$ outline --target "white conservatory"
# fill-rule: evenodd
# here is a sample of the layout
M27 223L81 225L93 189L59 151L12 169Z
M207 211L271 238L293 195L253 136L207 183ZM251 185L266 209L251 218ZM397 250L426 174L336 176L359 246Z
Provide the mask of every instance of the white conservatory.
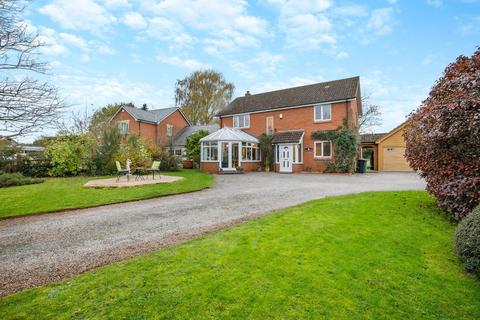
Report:
M240 167L245 171L255 171L260 165L261 156L258 144L259 142L257 138L239 129L224 127L199 140L201 144L201 170L212 173L223 172L234 172Z

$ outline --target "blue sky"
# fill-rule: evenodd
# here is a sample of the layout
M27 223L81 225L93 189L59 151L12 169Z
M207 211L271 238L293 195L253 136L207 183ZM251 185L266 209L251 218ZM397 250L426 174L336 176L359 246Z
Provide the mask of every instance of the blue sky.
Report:
M309 1L262 0L258 1L226 0L197 1L171 0L160 1L108 0L55 0L51 1L33 1L25 13L25 18L48 45L41 51L51 63L51 81L57 84L73 110L95 109L112 102L131 101L138 105L146 103L153 109L174 106L174 83L196 69L213 68L223 73L227 80L236 84L235 96L243 95L246 90L256 93L300 85L360 75L363 94L371 95L371 101L382 106L384 122L375 132L387 131L399 124L427 95L431 86L440 75L447 64L461 54L471 55L480 43L480 0L352 1L317 0Z

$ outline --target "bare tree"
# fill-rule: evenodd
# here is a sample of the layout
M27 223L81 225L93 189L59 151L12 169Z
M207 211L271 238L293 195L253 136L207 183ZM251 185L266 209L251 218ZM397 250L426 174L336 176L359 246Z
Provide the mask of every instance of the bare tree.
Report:
M379 106L371 103L370 100L370 96L368 94L362 97L362 107L363 111L361 116L359 120L359 130L361 133L365 133L369 131L372 131L374 127L379 126L383 123L382 114Z
M185 78L176 82L175 95L176 104L186 116L192 124L211 124L216 113L227 106L233 94L234 86L232 83L226 82L222 74L214 70L205 70L203 71L196 71Z
M47 63L38 61L38 49L45 45L40 39L38 35L29 31L28 24L20 19L19 15L23 12L25 1L17 0L0 0L0 134L9 137L21 136L40 131L55 124L59 116L59 111L63 106L63 101L59 98L57 88L50 84L30 77L29 73L36 73L45 74L47 70Z

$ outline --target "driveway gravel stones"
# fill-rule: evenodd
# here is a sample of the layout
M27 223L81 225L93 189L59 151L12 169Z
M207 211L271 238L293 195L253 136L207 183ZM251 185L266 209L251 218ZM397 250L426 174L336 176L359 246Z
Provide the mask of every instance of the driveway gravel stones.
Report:
M327 196L372 191L399 190L420 190L425 188L425 182L413 173L372 173L351 176L316 174L298 174L251 173L240 175L218 175L213 188L198 192L100 207L0 220L0 297L23 289L40 285L75 275L97 267L167 246L265 214L274 210Z

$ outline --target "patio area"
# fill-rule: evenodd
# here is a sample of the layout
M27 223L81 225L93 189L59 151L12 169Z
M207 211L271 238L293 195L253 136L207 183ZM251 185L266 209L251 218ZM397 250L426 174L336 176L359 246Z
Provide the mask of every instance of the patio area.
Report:
M154 180L153 178L144 176L141 180L131 176L129 180L125 177L117 181L117 178L112 178L92 180L84 184L84 187L95 188L114 188L129 187L147 185L153 184L168 183L172 183L184 179L183 177L175 176L157 175Z

